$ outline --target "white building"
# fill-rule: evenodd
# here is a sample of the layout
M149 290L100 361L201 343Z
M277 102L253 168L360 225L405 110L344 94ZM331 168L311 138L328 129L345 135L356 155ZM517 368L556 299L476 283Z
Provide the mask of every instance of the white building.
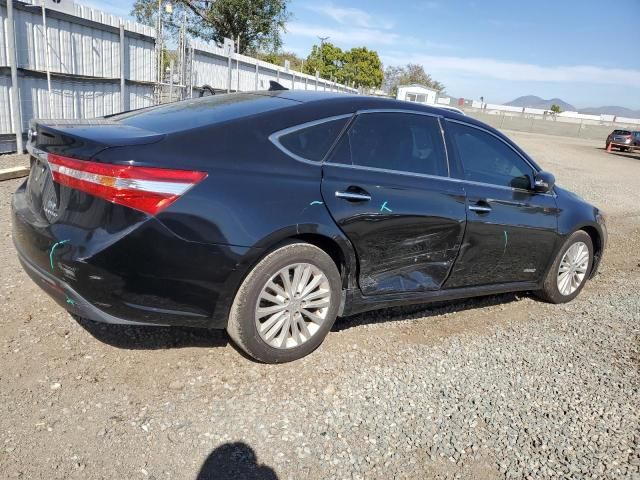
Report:
M426 104L435 104L436 102L437 92L424 86L417 84L407 85L399 86L398 89L396 99Z

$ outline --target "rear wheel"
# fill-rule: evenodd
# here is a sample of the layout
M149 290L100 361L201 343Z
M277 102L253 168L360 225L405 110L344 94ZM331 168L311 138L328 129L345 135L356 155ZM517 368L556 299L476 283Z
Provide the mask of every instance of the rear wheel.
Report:
M573 233L566 241L557 256L545 279L542 290L535 293L542 299L552 303L565 303L574 299L584 287L593 263L593 244L591 238L586 232L580 230Z
M310 353L320 345L334 323L340 302L341 282L339 272L331 257L317 247L304 243L293 243L282 246L270 253L257 264L245 279L237 293L231 309L227 330L230 336L238 346L253 358L266 363L278 363L296 360Z

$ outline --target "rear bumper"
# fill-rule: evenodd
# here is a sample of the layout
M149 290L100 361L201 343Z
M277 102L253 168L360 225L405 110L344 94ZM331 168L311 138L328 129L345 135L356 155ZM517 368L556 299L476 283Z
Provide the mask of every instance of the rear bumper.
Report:
M640 150L640 145L635 145L631 143L632 144L617 142L613 141L609 144L613 147L620 148L624 148L635 149Z
M70 221L61 221L51 224L39 218L27 204L24 185L12 197L13 241L24 269L37 284L66 310L89 319L107 323L141 325L167 325L209 328L225 328L231 303L248 267L260 253L260 249L189 241L177 236L154 217L140 218L122 225L99 223L89 228L80 226ZM118 205L106 204L107 218L121 218L131 214Z
M25 271L35 283L54 299L57 303L71 313L94 321L110 324L131 325L161 326L165 324L155 324L144 322L138 322L122 319L109 314L99 309L83 297L66 283L58 279L31 262L22 254L17 247L19 260Z

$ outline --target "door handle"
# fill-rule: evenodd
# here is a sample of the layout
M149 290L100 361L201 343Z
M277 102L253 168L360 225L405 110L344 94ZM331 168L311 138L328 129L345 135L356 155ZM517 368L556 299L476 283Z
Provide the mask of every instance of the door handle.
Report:
M469 210L480 214L487 213L491 212L492 211L491 207L487 206L477 205L472 205L468 206Z
M349 191L336 191L335 194L336 198L340 198L348 201L355 202L370 201L371 197L368 193L360 193Z

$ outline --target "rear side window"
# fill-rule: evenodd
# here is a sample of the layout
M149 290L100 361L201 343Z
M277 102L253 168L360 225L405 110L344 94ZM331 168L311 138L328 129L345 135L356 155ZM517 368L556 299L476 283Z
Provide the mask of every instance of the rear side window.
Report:
M456 147L459 156L463 164L465 179L471 181L515 188L530 189L533 172L531 167L503 141L488 133L478 129L451 122L447 122L447 129L450 133Z
M350 164L368 167L439 176L448 176L448 166L439 121L434 117L423 115L388 112L359 114L349 130L342 138L332 154L330 161L336 163Z
M307 160L316 161L321 161L335 141L347 122L348 117L345 117L316 124L281 135L276 140L287 152Z

